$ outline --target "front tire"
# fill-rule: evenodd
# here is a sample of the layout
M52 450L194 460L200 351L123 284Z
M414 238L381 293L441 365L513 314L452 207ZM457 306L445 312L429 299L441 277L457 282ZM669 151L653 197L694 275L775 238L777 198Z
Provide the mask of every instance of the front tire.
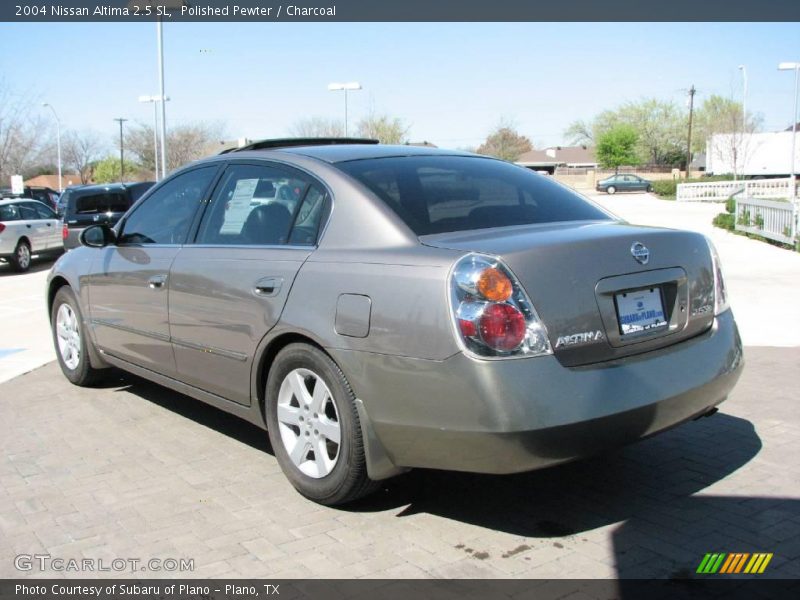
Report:
M610 196L611 195L615 194L617 190L615 186L610 186L607 188L607 192Z
M69 286L63 286L56 292L51 311L51 327L56 354L61 369L66 378L75 385L86 387L96 383L104 371L91 366L88 354L88 345L92 342L87 338L79 306L76 297Z
M270 441L279 465L290 482L302 495L318 503L331 506L353 501L373 491L377 485L368 478L362 435L353 392L343 373L325 353L313 346L296 342L281 350L271 366L266 387L266 417Z
M13 269L18 272L25 272L30 268L31 260L31 249L29 244L24 240L20 240L15 248L14 253L10 260Z

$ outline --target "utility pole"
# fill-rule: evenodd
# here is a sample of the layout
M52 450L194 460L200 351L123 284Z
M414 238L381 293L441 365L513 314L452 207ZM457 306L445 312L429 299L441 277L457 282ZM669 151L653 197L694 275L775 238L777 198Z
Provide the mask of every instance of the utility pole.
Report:
M688 92L689 96L689 110L688 133L687 146L686 169L686 178L688 181L690 174L691 153L692 135L693 109L693 101L696 93L696 89L693 84Z
M114 118L115 121L119 122L120 134L120 182L124 181L124 153L123 130L123 123L129 119L123 118Z

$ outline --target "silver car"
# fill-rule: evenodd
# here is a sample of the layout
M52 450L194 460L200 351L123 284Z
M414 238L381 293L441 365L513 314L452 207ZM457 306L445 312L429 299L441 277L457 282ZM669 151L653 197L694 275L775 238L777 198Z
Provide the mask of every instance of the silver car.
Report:
M13 269L20 272L28 271L33 255L45 256L56 255L63 252L62 228L54 211L43 203L32 199L16 198L0 200L0 259L10 263Z
M323 504L346 503L371 491L379 481L414 467L489 473L516 473L568 461L645 437L685 421L713 413L735 385L743 365L742 347L714 248L701 234L629 225L552 180L506 162L465 153L353 140L266 141L186 166L153 188L113 228L97 224L82 233L83 246L62 257L49 274L47 296L58 359L65 376L76 385L89 385L109 366L119 367L265 427L277 459L288 479L304 495Z

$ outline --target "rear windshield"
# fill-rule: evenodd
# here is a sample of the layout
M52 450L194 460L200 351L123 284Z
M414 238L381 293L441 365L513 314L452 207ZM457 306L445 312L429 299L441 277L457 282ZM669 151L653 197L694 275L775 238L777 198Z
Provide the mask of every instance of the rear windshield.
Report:
M119 192L102 192L97 194L81 195L74 199L73 206L71 212L75 214L89 214L113 212L125 212L130 207L131 202L127 194Z
M416 235L421 235L507 226L581 220L610 220L609 216L576 194L550 180L529 170L505 162L475 157L422 156L371 159L338 163L336 166L361 182L388 204Z

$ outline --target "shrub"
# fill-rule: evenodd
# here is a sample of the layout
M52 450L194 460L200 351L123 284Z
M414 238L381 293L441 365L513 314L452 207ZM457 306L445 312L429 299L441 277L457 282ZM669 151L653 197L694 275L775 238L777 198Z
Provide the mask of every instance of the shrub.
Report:
M663 198L674 199L676 195L678 180L672 179L666 179L662 180L656 180L652 182L652 189L655 194Z
M728 213L720 213L714 218L712 222L714 226L730 231L735 230L735 215Z
M725 205L727 213L731 214L735 214L736 210L736 201L734 197L729 197Z

